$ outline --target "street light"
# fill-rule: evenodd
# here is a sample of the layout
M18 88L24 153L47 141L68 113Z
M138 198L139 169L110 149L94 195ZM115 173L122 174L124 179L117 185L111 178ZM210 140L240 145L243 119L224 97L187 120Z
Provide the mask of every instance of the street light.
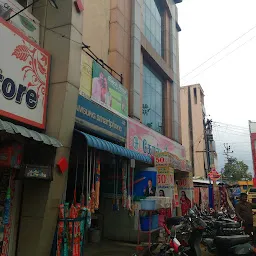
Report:
M28 5L13 15L7 19L5 20L8 21L12 19L12 18L16 16L22 12L27 9L34 4L40 0L35 0L33 1L32 2L32 3ZM55 1L56 0L48 0L51 6L55 8L56 9L58 9L58 7Z

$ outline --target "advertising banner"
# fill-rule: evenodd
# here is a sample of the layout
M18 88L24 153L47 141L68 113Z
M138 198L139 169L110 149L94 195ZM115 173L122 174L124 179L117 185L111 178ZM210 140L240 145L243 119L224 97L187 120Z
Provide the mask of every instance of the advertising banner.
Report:
M109 137L114 138L125 143L126 139L127 125L127 121L119 116L111 112L99 105L87 99L80 95L79 94L78 98L76 114L76 123L81 126L93 131L95 133L106 135Z
M50 54L29 39L15 27L0 18L0 37L5 39L1 41L0 54L1 57L0 62L0 115L43 129L45 128L49 78L50 68Z
M191 186L191 180L189 176L187 177L181 178L178 182L179 195L181 210L183 216L187 214L188 210L192 207L193 203L193 186Z
M40 23L32 14L27 11L29 10L24 10L24 7L20 5L17 1L13 0L0 0L0 18L2 18L6 20L21 10L23 10L21 13L15 16L8 21L11 24L21 31L23 33L31 40L38 44L39 44L40 27Z
M155 168L147 168L143 170L135 170L134 179L134 196L138 201L138 199L150 196L156 196L157 178L157 173Z
M136 121L128 117L127 147L127 148L138 152L143 154L147 154L154 155L158 152L169 152L173 155L172 159L173 163L178 162L184 171L186 170L185 148L181 145L176 142L171 140Z
M169 197L173 198L174 182L174 172L173 168L167 167L158 167L157 170L157 179L158 191L158 195L161 196Z
M81 74L80 83L79 94L84 97L91 97L92 89L92 58L82 51L81 60Z
M128 116L128 92L126 88L106 70L95 61L93 61L92 84L92 99L115 112L122 115L126 117Z

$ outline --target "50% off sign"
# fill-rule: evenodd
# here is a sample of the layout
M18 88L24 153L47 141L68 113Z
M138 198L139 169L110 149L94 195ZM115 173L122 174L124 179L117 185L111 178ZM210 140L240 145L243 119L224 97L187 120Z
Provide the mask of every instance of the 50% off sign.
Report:
M158 169L157 180L158 186L162 187L166 186L170 186L170 184L173 184L174 180L173 175L171 175L171 172L169 168L160 168Z

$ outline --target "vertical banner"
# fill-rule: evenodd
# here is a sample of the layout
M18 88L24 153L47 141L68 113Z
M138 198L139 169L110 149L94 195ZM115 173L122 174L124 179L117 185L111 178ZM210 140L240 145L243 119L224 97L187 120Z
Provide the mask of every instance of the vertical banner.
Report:
M91 97L92 91L92 60L86 53L82 51L81 62L81 72L80 83L79 94L84 97Z
M189 177L185 177L181 179L180 179L178 183L179 191L179 197L180 201L181 211L182 216L186 215L188 211L192 206L193 202L193 187L191 187L190 181Z
M202 187L200 188L201 198L201 210L208 210L209 208L209 195L208 188L204 187Z
M157 178L158 192L158 196L171 197L171 198L173 197L174 183L174 172L173 168L169 167L158 167L157 170Z

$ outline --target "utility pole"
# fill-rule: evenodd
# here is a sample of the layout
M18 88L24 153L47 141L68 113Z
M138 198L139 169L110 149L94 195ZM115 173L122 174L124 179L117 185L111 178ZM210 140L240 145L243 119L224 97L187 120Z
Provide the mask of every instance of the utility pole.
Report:
M211 155L210 146L210 141L214 140L213 139L212 130L212 121L211 119L207 119L204 123L205 127L205 135L206 151L207 167L208 167L207 170L208 168L207 176L208 174L211 170L211 162L210 153Z
M227 143L224 143L224 154L226 157L228 163L231 159L230 153L231 155L233 152L233 150L231 150L231 146Z

